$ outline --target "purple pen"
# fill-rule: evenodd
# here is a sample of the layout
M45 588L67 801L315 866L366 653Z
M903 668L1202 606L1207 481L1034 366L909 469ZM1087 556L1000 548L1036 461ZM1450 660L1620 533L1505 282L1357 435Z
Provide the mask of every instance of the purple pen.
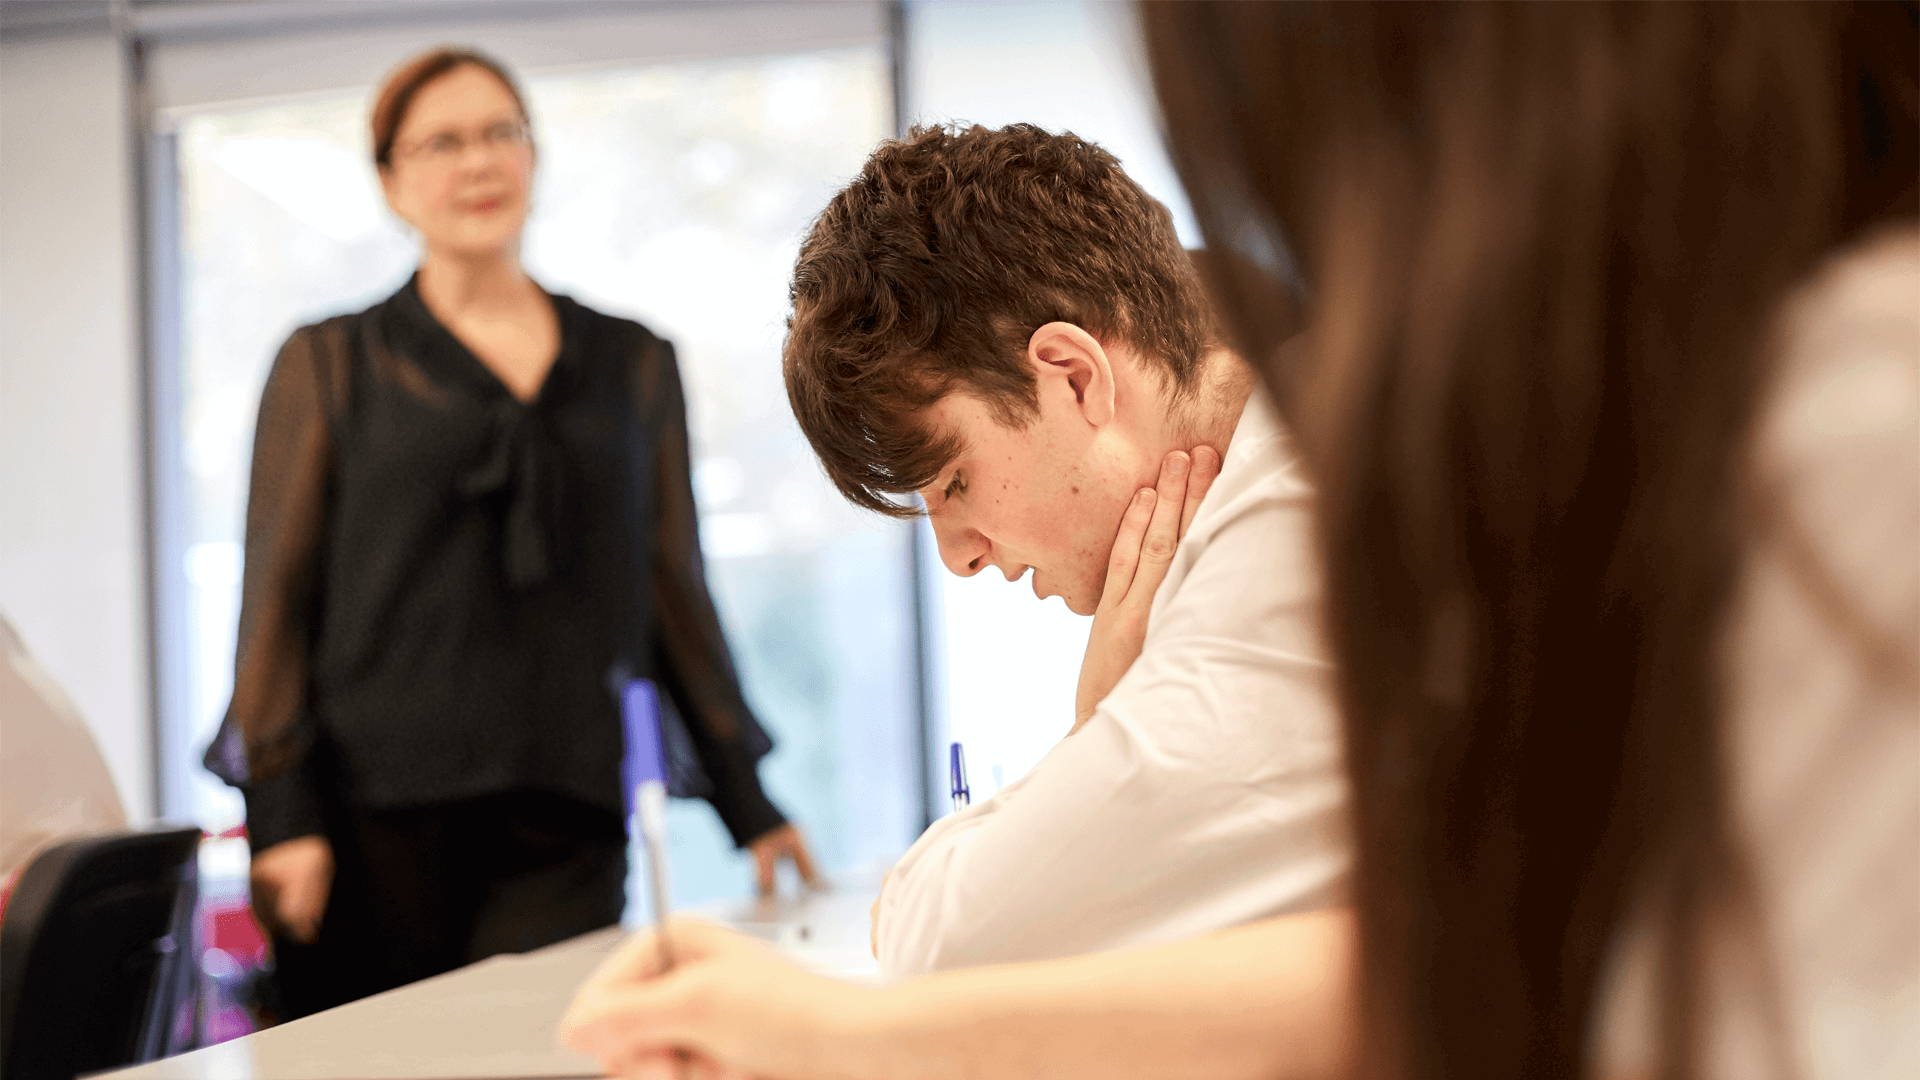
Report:
M955 812L970 806L970 790L968 786L962 744L956 741L950 745L950 773L952 805Z
M637 679L627 682L622 695L622 709L627 750L623 760L623 778L628 796L629 821L637 814L640 832L644 843L663 971L674 964L667 933L670 892L666 826L666 772L660 726L658 693L650 680Z

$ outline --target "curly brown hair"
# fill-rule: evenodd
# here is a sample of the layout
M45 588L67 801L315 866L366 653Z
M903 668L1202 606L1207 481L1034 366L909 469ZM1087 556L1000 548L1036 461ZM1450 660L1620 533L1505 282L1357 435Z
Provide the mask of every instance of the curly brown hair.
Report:
M783 367L792 409L830 479L851 502L893 517L914 516L919 508L894 498L929 485L962 448L956 435L926 430L922 411L957 389L980 398L1005 427L1022 427L1038 414L1037 382L1024 357L1033 331L1054 320L1077 324L1107 345L1123 342L1163 373L1174 405L1192 396L1215 332L1203 289L1165 206L1146 194L1103 148L1073 135L1017 124L995 130L977 126L916 127L902 140L884 142L812 225L796 262Z

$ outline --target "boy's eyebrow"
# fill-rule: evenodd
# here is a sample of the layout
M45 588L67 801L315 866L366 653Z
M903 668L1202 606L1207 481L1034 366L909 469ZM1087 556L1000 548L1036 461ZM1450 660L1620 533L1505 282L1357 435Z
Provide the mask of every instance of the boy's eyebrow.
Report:
M936 487L942 490L949 486L952 480L950 473L957 474L970 449L968 441L951 423L938 424L923 413L915 420L927 445L952 440L952 453L943 459L925 487Z

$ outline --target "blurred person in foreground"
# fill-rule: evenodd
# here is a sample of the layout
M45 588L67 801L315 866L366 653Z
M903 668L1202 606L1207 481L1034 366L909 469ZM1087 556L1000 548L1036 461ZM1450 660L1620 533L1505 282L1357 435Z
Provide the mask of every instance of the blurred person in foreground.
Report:
M882 145L813 223L797 259L783 371L796 417L830 479L856 505L900 517L920 512L900 497L917 492L949 572L965 577L992 569L1093 619L1073 717L1060 716L1061 741L1019 780L931 825L889 873L875 908L873 940L883 978L990 963L1044 959L1173 940L1343 901L1348 859L1337 722L1319 620L1308 486L1293 446L1244 362L1221 342L1193 257L1181 247L1170 215L1099 145L1025 124L994 128L924 127Z
M705 580L689 473L685 400L671 345L640 326L545 292L519 265L536 158L523 97L503 67L473 52L440 49L412 59L389 76L372 106L373 155L390 207L422 237L420 270L386 302L296 331L277 357L263 392L248 508L245 575L234 696L206 764L246 793L255 912L274 935L278 984L287 1012L299 1016L503 952L530 949L619 921L626 873L618 693L629 678L652 678L662 685L675 794L704 794L771 888L776 858L789 857L813 881L806 845L760 788L756 767L771 744L745 702Z
M12 624L0 614L0 749L0 887L0 914L22 871L47 847L73 837L126 827L127 819L119 794L95 737L67 695L28 650Z
M1285 330L1229 278L1215 298L1297 429L1318 482L1329 633L1339 669L1357 849L1354 913L1292 916L1150 950L940 975L878 991L800 973L769 950L709 926L678 924L673 971L660 976L652 937L639 936L588 981L561 1030L622 1075L643 1075L677 1049L700 1063L780 1076L1270 1077L1906 1077L1920 1054L1920 197L1920 39L1914 5L1148 4L1146 37L1176 159L1210 242L1301 280L1312 310L1301 348L1275 349Z

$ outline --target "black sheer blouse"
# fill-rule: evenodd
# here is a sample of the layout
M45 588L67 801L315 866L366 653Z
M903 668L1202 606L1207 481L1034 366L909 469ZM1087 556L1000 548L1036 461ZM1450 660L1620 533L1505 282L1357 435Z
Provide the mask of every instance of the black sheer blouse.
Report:
M684 397L672 346L643 328L555 295L562 347L536 400L523 404L427 310L413 281L376 307L298 330L275 359L260 406L246 525L245 568L233 700L205 764L245 792L253 848L321 832L330 804L372 810L430 805L527 788L555 791L621 814L619 688L632 676L660 682L674 794L707 797L740 845L785 821L760 788L755 765L772 745L745 702L706 583L691 486Z

